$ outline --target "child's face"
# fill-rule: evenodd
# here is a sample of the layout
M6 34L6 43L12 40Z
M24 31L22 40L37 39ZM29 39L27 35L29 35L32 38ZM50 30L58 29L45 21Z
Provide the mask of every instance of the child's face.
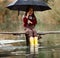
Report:
M29 10L29 15L32 15L33 13L33 9L31 7Z

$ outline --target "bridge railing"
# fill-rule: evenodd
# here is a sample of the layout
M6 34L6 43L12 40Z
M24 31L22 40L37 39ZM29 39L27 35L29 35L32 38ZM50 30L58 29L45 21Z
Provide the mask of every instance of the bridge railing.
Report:
M42 32L38 32L36 33L40 35L51 34L60 34L60 31L40 31ZM17 34L15 35L25 34L25 32L0 32L0 34L14 34L12 35Z
M40 31L42 32L37 32L38 35L42 35L53 34L60 34L60 31ZM0 32L0 34L7 34L11 35L9 34L15 35L19 35L20 36L22 34L26 35L25 34L25 32ZM41 46L37 48L41 49L49 49L60 48L60 45L55 45L57 46L47 46L49 47L45 46ZM28 47L26 45L25 47L21 46L23 47L19 46L14 46L10 47L12 46L9 47L8 45L7 50L9 48L14 49L12 48L17 49L22 49L23 48L24 49ZM4 48L6 48L5 46Z

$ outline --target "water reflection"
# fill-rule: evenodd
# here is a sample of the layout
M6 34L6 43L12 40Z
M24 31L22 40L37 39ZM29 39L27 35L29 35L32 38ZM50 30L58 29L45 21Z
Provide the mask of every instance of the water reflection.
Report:
M60 58L60 48L57 48L53 49L42 49L40 50L38 58L40 57L43 58Z
M18 50L16 50L12 52L11 53L11 54L7 52L4 53L7 55L4 55L5 57L2 56L0 52L0 55L1 57L0 58L60 58L60 48L49 48L51 49L47 48L48 49L44 48L39 48L39 50L38 54L30 54L29 51L27 51L26 47L25 49L21 49L17 51ZM26 53L27 52L29 53ZM9 56L9 54L10 54L10 55Z

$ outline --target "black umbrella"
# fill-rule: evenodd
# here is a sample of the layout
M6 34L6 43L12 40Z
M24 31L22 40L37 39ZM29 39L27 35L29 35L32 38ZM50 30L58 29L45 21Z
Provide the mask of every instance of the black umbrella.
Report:
M37 11L43 11L51 9L43 0L37 1L39 0L15 0L15 1L7 6L7 8L11 9L12 10L17 10L22 11L26 11L27 7L31 6L31 8L32 6L34 10Z

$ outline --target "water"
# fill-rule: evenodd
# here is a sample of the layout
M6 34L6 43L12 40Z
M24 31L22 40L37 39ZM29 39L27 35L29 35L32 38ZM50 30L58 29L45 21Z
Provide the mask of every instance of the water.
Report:
M39 48L38 54L35 54L35 53L34 54L31 54L29 53L29 48L28 49L25 46L26 45L26 42L23 43L19 43L19 46L9 46L6 48L6 47L4 47L1 49L6 50L4 51L2 53L0 52L0 58L60 58L60 44L59 43L60 41L58 40L58 38L57 39L58 40L58 43L55 44L55 42L54 41L57 41L55 40L55 37L59 37L60 38L60 35L58 36L53 37L53 35L52 35L52 38L48 38L48 36L46 34L47 38L43 37L43 40L47 40L47 41L42 42L42 45L40 41L41 46L39 45L40 47ZM18 39L21 39L23 36L20 36ZM25 37L23 39L25 39ZM54 38L54 40L52 38ZM47 42L47 43L44 43ZM41 39L40 40L41 41ZM52 42L50 43L50 42ZM51 45L51 44L53 44ZM9 51L7 52L7 51ZM48 38L48 39L47 38ZM46 44L46 45L45 45ZM11 51L12 50L12 51Z
M27 52L27 48L23 49L23 48L19 50L17 49L13 51L7 52L5 51L1 54L0 52L0 58L56 58L60 58L60 48L56 47L54 48L50 47L52 48L39 48L39 50L38 54L33 53L35 54L33 54L26 53L30 51L28 50ZM2 55L4 53L7 55ZM11 53L10 54L10 52L11 52ZM11 55L8 55L9 54ZM3 56L4 56L5 57L3 57Z

